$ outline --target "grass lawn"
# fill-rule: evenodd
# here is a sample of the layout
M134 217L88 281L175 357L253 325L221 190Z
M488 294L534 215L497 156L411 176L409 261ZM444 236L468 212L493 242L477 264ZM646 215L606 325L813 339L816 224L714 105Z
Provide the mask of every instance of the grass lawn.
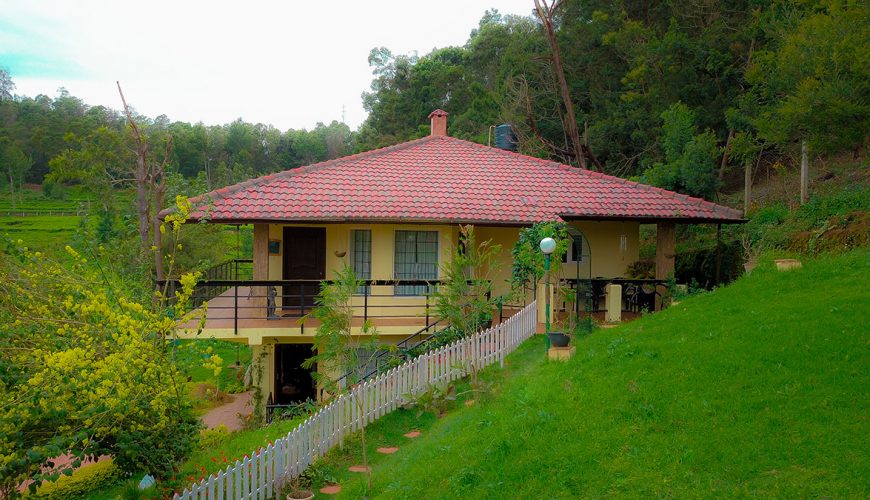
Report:
M484 375L496 381L493 391L469 409L460 405L442 419L417 420L414 411L397 411L369 428L375 498L427 498L434 497L499 498L618 496L729 497L867 497L870 493L870 425L867 418L870 405L870 330L866 322L870 312L870 250L866 249L804 263L804 269L778 273L769 262L727 288L688 299L665 311L613 329L601 330L577 342L577 355L566 363L546 362L542 337L533 338L509 358L505 371L489 370ZM360 461L353 443L320 463L313 472L318 485L329 475L343 484L343 497L356 498L365 495L362 478L345 472L348 464ZM399 445L400 451L391 457L373 453L376 446ZM412 441L400 436L411 427L421 427L424 435Z

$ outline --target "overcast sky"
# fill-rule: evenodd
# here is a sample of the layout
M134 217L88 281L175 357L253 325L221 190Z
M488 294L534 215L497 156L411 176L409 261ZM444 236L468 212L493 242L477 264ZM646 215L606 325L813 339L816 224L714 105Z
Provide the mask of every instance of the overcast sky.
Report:
M417 52L422 56L436 47L464 44L486 10L494 7L504 14L530 15L533 0L374 0L319 2L211 1L78 1L0 0L0 65L9 68L19 95L35 96L41 93L54 97L61 86L89 104L121 108L114 81L120 80L129 103L139 112L152 117L165 114L172 120L221 124L241 118L246 121L271 124L279 128L312 128L316 123L342 119L343 105L346 123L354 130L365 118L360 95L369 88L372 76L367 60L371 48L384 45L395 54Z

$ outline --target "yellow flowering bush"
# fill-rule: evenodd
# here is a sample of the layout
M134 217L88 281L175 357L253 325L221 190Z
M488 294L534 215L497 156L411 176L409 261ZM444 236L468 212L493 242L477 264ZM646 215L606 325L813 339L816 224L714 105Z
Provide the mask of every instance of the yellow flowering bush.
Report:
M187 398L182 375L172 361L172 344L176 323L173 318L182 318L197 278L186 275L172 305L158 298L148 307L126 297L123 290L113 290L98 263L90 263L71 247L66 248L69 259L62 264L9 241L0 251L0 324L6 325L0 331L0 445L0 497L10 498L23 480L53 479L77 466L86 456L113 455L115 464L123 473L144 471L164 478L194 448L200 425ZM57 470L50 460L66 453L74 457L66 471Z

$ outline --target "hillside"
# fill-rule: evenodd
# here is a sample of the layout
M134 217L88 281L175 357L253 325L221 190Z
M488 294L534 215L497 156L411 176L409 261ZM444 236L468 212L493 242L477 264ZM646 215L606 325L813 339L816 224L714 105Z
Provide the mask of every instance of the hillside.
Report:
M782 272L774 270L770 260L729 287L691 298L663 312L614 329L600 330L577 342L577 355L568 363L546 362L542 338L532 340L509 359L507 370L488 372L495 389L472 407L456 409L424 430L421 439L403 441L397 455L375 457L373 496L495 498L618 496L659 496L866 497L870 488L870 425L867 420L869 378L867 317L870 300L870 252L866 249L804 263L804 269ZM343 481L345 497L362 496L363 482L349 476L339 455L322 467ZM407 412L397 412L374 426L371 435L390 435L390 426L409 426Z

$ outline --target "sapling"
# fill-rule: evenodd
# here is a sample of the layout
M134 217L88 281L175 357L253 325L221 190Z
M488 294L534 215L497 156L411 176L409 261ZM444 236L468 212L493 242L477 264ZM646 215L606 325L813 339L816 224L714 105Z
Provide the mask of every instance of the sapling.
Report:
M324 282L316 299L316 308L304 319L315 318L319 323L314 341L315 354L303 363L303 367L310 369L319 364L320 369L312 374L315 380L324 391L331 394L337 394L346 388L350 388L351 399L357 407L361 416L363 412L363 403L355 394L353 390L367 374L367 369L378 356L390 348L379 342L377 331L368 320L364 321L356 332L353 325L354 313L352 302L353 296L364 283L357 279L352 269L346 265L336 273L336 279L331 282ZM365 425L360 427L363 465L366 470L367 489L371 489L371 473L368 466L367 458Z

